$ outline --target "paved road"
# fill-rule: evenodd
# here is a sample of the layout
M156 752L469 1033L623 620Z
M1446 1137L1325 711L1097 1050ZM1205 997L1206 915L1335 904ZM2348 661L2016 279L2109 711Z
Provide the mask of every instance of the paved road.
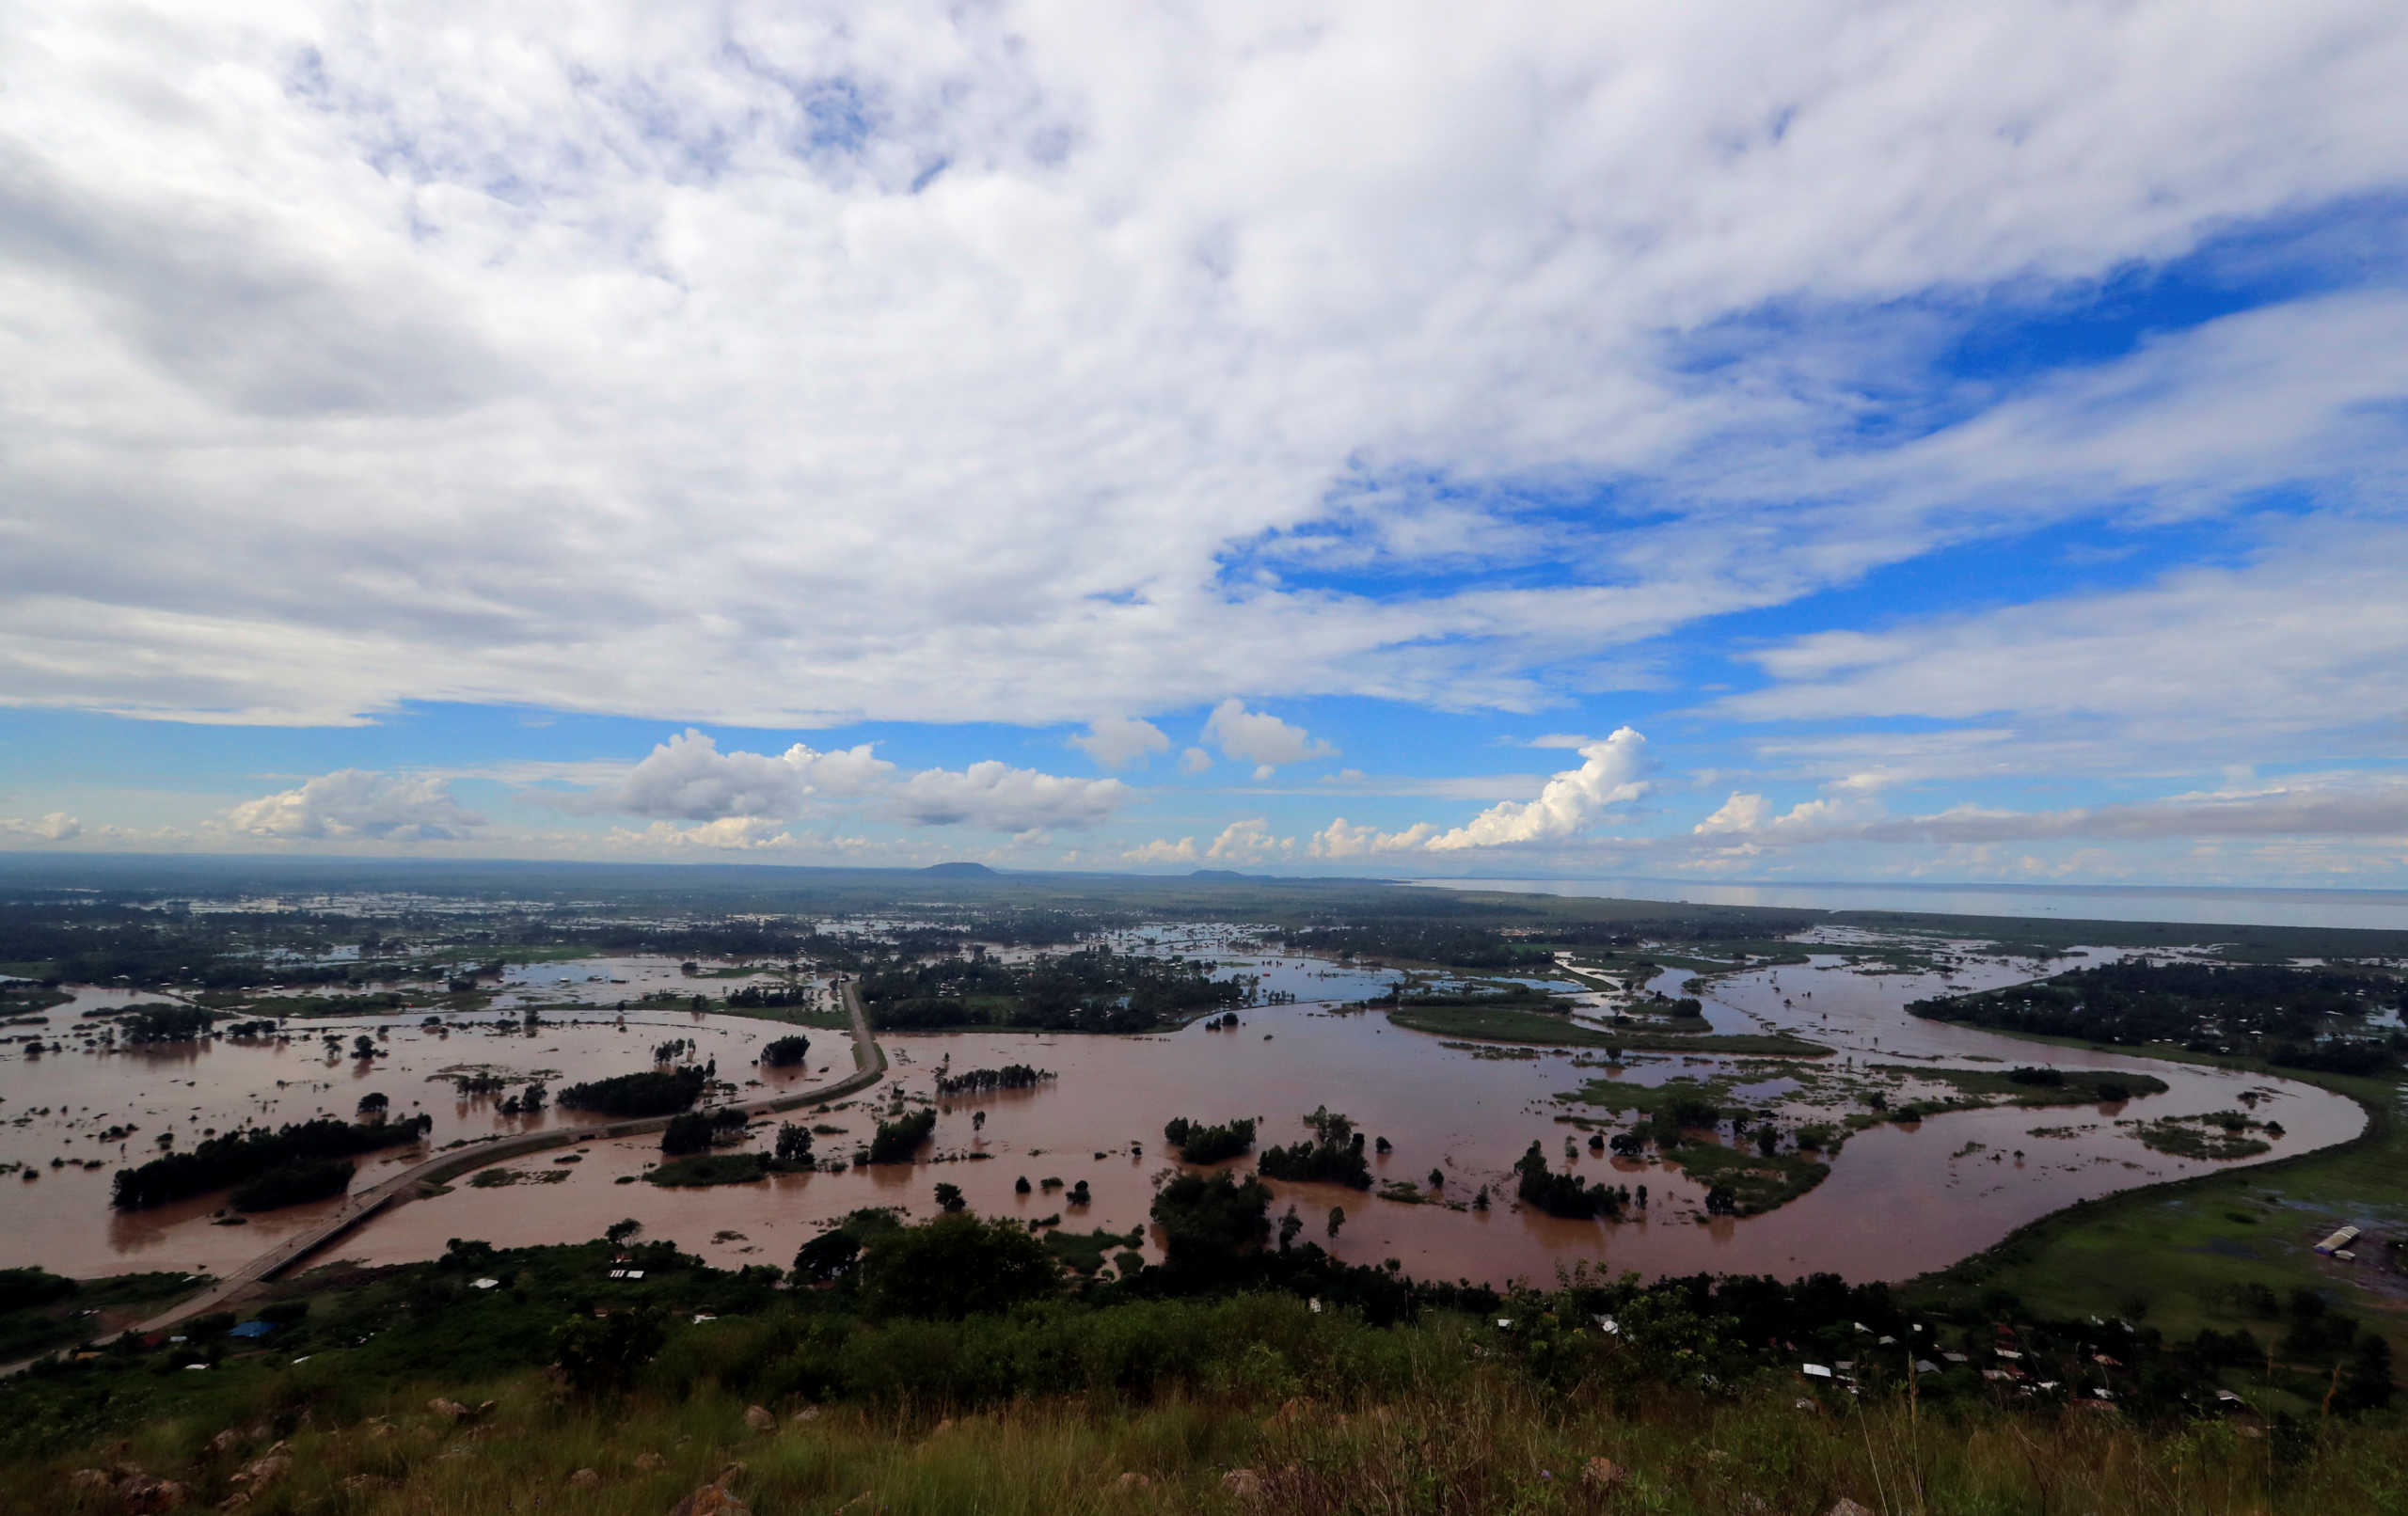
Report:
M159 1331L187 1318L219 1308L343 1237L380 1212L418 1197L421 1188L530 1152L661 1129L672 1116L628 1119L594 1127L558 1128L488 1140L430 1157L350 1197L342 1209L285 1240L200 1293L128 1330L137 1333ZM840 987L850 1022L856 1071L836 1082L725 1108L742 1112L748 1118L842 1098L876 1083L887 1070L886 1058L872 1035L855 981L847 976ZM0 1366L0 1377L27 1366L24 1363Z

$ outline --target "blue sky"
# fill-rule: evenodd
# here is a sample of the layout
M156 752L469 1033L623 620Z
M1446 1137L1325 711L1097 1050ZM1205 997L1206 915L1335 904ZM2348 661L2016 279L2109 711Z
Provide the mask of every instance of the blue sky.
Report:
M2389 886L2408 882L2408 22L2394 6L1630 8L1304 6L1265 21L1131 5L1076 18L1044 7L736 8L557 24L505 5L439 28L370 24L348 8L29 13L0 21L17 72L0 113L0 847L915 863L967 857L1015 867Z

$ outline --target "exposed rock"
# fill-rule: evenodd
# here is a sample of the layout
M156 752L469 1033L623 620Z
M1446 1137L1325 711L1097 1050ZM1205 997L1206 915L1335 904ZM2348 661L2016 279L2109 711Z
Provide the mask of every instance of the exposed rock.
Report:
M70 1475L68 1484L70 1490L79 1494L106 1492L113 1490L115 1481L107 1471L94 1468L75 1470Z
M1222 1484L1225 1492L1237 1500L1250 1502L1260 1499L1262 1494L1262 1481L1259 1474L1252 1468L1238 1468L1224 1474Z
M135 1473L119 1482L116 1492L120 1508L131 1516L162 1516L186 1502L188 1492L182 1484Z
M733 1463L726 1467L714 1481L701 1486L673 1508L671 1516L752 1516L750 1509L733 1492L730 1486L736 1477L745 1471L742 1463Z
M1850 1498L1842 1497L1830 1509L1826 1516L1873 1516L1873 1512L1867 1508Z
M233 1516L248 1508L253 1497L246 1492L237 1491L225 1498L214 1508L220 1516Z
M1628 1471L1616 1465L1609 1460L1601 1456L1589 1459L1581 1473L1581 1484L1594 1490L1610 1490L1618 1488L1626 1483L1630 1477Z
M647 1472L656 1471L665 1466L666 1461L657 1453L647 1451L636 1455L634 1465L638 1470Z
M241 1432L233 1429L228 1429L215 1435L208 1445L211 1453L222 1455L231 1451L240 1446L246 1439Z
M254 1461L230 1477L230 1482L243 1487L255 1493L272 1486L290 1472L293 1461L287 1454L272 1453Z
M817 1420L821 1414L820 1408L816 1405L811 1405L800 1410L790 1419L797 1423L806 1423Z
M598 1488L603 1481L597 1471L590 1467L577 1469L568 1476L567 1482L570 1487L583 1489Z
M744 1413L745 1422L750 1429L757 1433L767 1433L774 1430L777 1425L776 1417L764 1407L756 1404L748 1408Z
M1123 1473L1117 1477L1116 1485L1120 1491L1128 1492L1140 1492L1149 1490L1153 1483L1150 1477L1143 1473L1132 1471Z
M468 1407L460 1402L437 1396L427 1403L427 1408L430 1413L456 1422L469 1416Z

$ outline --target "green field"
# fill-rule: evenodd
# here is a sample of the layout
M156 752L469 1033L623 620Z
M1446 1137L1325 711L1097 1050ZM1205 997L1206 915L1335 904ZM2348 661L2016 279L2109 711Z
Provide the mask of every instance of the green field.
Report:
M2022 1228L1992 1248L1915 1283L1915 1293L1936 1299L1997 1289L2009 1290L2035 1311L2048 1314L2145 1313L2147 1323L2175 1337L2206 1327L2269 1332L2265 1311L2249 1303L2258 1287L2285 1300L2294 1288L2314 1290L2391 1341L2395 1354L2408 1354L2408 1288L2370 1249L2352 1265L2315 1255L2314 1243L2345 1223L2393 1235L2408 1225L2408 1129L2400 1119L2403 1081L2280 1071L2280 1075L2347 1094L2369 1113L2367 1131L2352 1142L2310 1154L2082 1202ZM2234 1067L2239 1061L2192 1056L2182 1060Z
M1777 1057L1820 1056L1829 1053L1829 1048L1783 1034L1686 1034L1636 1028L1605 1030L1576 1024L1562 1017L1511 1008L1462 1007L1411 1007L1386 1012L1390 1024L1440 1036L1536 1045Z

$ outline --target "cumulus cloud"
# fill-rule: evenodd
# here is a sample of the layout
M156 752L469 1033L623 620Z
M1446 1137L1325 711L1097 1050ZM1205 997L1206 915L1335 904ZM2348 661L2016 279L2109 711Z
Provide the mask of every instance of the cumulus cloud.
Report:
M576 808L689 821L706 821L743 816L780 818L798 815L816 796L858 797L882 787L896 772L896 766L876 757L869 744L823 754L800 742L776 756L739 750L721 752L711 735L690 729L658 745L614 788L578 799Z
M472 835L486 820L458 805L445 781L346 768L309 780L297 787L237 805L227 813L227 826L237 833L286 840L368 840L396 843L459 840Z
M1379 854L1409 851L1426 846L1439 829L1432 824L1418 823L1399 832L1383 832L1375 828L1354 826L1340 816L1311 837L1308 846L1312 857L1332 860L1364 858Z
M1173 841L1158 838L1123 851L1121 855L1123 861L1139 863L1172 863L1196 861L1200 856L1195 837L1189 836Z
M73 840L85 830L76 817L64 812L53 812L35 818L0 817L0 837L49 842L62 842Z
M1265 818L1254 817L1232 822L1223 829L1206 850L1205 857L1210 861L1238 864L1254 864L1291 855L1295 848L1295 839L1275 837Z
M1169 751L1170 740L1157 726L1138 718L1104 718L1091 723L1086 733L1071 736L1069 744L1086 752L1101 767L1116 771L1134 764L1142 767L1150 755Z
M1109 818L1134 792L1119 781L1068 778L987 760L959 770L930 768L907 774L896 765L876 756L869 743L824 753L800 742L776 754L721 750L711 735L690 729L657 745L617 783L562 801L568 810L590 814L621 813L699 826L660 831L657 840L680 845L760 846L782 841L773 825L831 805L848 805L916 826L967 826L1019 834L1052 827L1080 828ZM652 831L628 834L653 840Z
M1646 794L1650 785L1640 777L1646 764L1646 739L1632 728L1623 727L1605 739L1578 750L1584 761L1579 768L1559 772L1547 782L1538 797L1529 802L1498 802L1464 826L1431 838L1426 845L1434 852L1560 841L1576 835L1613 807L1625 805Z
M1770 816L1771 811L1765 796L1734 792L1722 805L1694 827L1693 831L1701 835L1719 833L1751 831L1763 826Z
M966 825L1018 834L1050 827L1080 828L1107 819L1132 796L1131 788L1117 779L1089 780L1051 775L990 760L971 765L965 770L927 769L915 774L891 792L887 803L895 815L916 826Z
M733 815L684 827L658 820L642 829L612 829L612 845L641 851L742 851L794 848L800 841L774 822L752 816Z
M1266 779L1277 766L1337 754L1337 748L1312 736L1303 728L1266 713L1249 712L1239 699L1225 700L1211 712L1202 734L1229 758L1257 764L1256 779Z
M1201 747L1192 745L1182 751L1179 765L1180 771L1184 774L1197 774L1210 769L1212 761L1209 752Z

